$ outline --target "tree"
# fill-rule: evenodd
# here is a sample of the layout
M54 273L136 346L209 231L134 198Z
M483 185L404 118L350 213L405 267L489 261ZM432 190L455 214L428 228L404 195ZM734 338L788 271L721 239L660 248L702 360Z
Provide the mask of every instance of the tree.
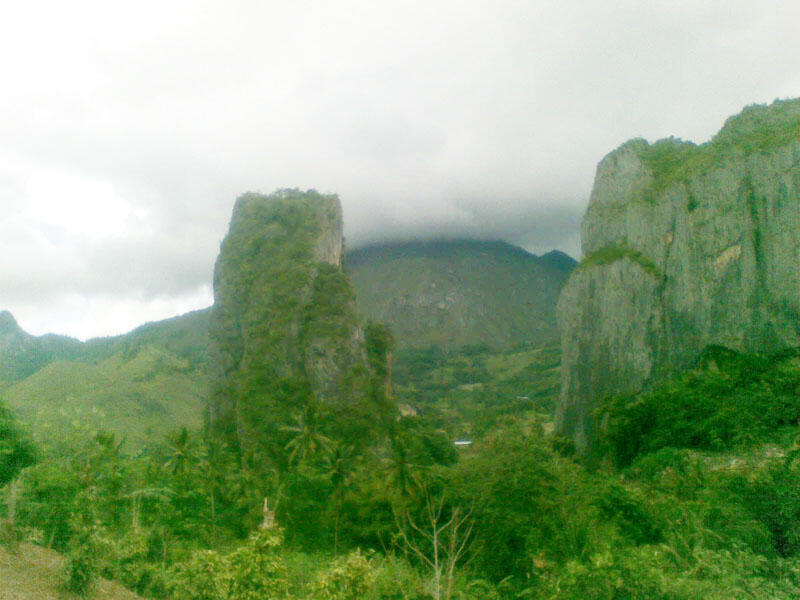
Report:
M408 443L401 434L397 433L391 439L390 453L384 460L388 486L396 492L402 502L409 500L414 494L419 485L419 481L415 471L418 465L413 463Z
M334 555L338 554L338 539L340 516L345 492L351 478L356 459L355 452L352 446L346 446L334 442L326 456L326 473L330 479L333 488L334 528Z
M473 523L471 519L472 510L464 511L459 505L445 511L445 498L443 494L436 499L432 498L430 491L426 486L424 490L425 501L421 517L417 520L407 511L395 516L399 532L398 539L402 549L416 556L431 571L434 600L448 600L452 597L457 565L464 559L472 540Z
M305 463L308 459L329 446L330 440L319 431L318 406L313 402L309 401L305 406L303 412L293 415L295 425L281 427L281 431L292 433L294 437L286 444L285 449L290 451L289 462L298 464Z
M10 411L0 404L0 486L4 485L16 477L20 470L34 463L36 459L36 450L32 441L18 426Z

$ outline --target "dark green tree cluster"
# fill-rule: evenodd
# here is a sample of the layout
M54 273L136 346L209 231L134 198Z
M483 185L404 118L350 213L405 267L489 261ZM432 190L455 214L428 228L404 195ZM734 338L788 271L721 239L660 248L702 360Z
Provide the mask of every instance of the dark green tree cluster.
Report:
M11 412L0 402L0 487L10 481L24 468L34 463L36 459L36 449L28 434L20 427Z

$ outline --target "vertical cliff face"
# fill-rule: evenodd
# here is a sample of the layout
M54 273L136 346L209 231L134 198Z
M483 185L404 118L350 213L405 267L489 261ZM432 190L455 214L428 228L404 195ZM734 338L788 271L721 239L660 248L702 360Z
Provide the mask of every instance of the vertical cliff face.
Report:
M770 352L798 344L800 239L800 106L797 100L750 107L728 121L712 142L699 146L670 138L651 145L643 140L631 140L601 160L582 229L583 259L563 290L557 309L562 338L562 389L557 417L558 427L584 450L591 442L594 404L608 394L633 392L687 365L708 345L716 344L747 352Z
M341 268L343 246L341 206L337 197L287 189L269 196L247 194L237 199L229 229L215 267L214 285L215 299L210 326L211 398L209 408L209 427L246 451L258 447L258 440L273 434L288 412L310 401L344 404L364 400L369 378L363 333L355 317L355 299L351 284Z

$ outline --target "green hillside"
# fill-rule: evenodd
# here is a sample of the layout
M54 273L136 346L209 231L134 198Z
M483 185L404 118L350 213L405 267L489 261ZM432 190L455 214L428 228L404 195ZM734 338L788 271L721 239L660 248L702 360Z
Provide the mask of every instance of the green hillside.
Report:
M561 288L575 264L571 258L557 251L538 257L508 243L463 240L459 241L413 242L369 246L349 252L347 266L355 287L360 312L368 319L387 323L393 331L399 347L423 348L433 345L449 348L475 344L486 344L495 349L505 349L518 344L546 345L557 340L555 306Z
M467 438L478 439L508 420L517 418L550 421L560 386L560 350L556 345L539 348L528 346L500 352L492 351L486 346L473 346L447 353L437 347L422 349L407 348L398 352L394 368L394 396L402 411L423 414L426 420L447 432L449 439Z
M160 347L171 353L188 361L193 368L204 365L207 355L209 317L210 309L201 309L178 316L155 322L149 322L125 334L117 336L91 339L83 346L80 354L84 359L95 360L106 358L120 352L129 354L144 346L151 345Z
M6 402L30 428L35 439L44 447L57 447L90 437L97 432L107 430L125 438L128 450L139 448L149 441L162 440L168 432L180 426L199 428L207 395L206 376L193 368L188 360L157 346L141 346L127 353L119 352L99 362L55 361L29 377L8 387L4 394Z
M38 337L27 334L21 329L12 315L7 311L1 311L0 316L0 391L4 384L22 379L34 373L47 364L59 358L65 359L72 358L79 355L82 349L82 344L77 340L71 338L51 334Z

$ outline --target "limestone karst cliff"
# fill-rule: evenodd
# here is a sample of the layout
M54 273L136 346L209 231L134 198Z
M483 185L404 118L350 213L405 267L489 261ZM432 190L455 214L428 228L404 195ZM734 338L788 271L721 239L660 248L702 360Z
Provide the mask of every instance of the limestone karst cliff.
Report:
M211 429L245 450L256 448L259 440L269 436L289 412L313 400L330 404L353 404L363 401L369 389L369 372L363 333L355 316L355 297L349 280L341 268L343 245L341 204L336 196L286 189L269 196L246 194L236 201L228 235L223 242L215 268L214 281L215 302L212 310L209 335L210 385L209 422Z
M714 344L749 352L770 352L798 345L800 238L800 109L797 99L750 107L730 119L711 141L699 146L671 138L650 144L640 138L629 141L600 161L581 233L584 258L563 289L557 310L562 339L562 386L557 416L557 427L583 450L592 442L593 410L599 400L610 394L634 392L690 364L706 346Z

